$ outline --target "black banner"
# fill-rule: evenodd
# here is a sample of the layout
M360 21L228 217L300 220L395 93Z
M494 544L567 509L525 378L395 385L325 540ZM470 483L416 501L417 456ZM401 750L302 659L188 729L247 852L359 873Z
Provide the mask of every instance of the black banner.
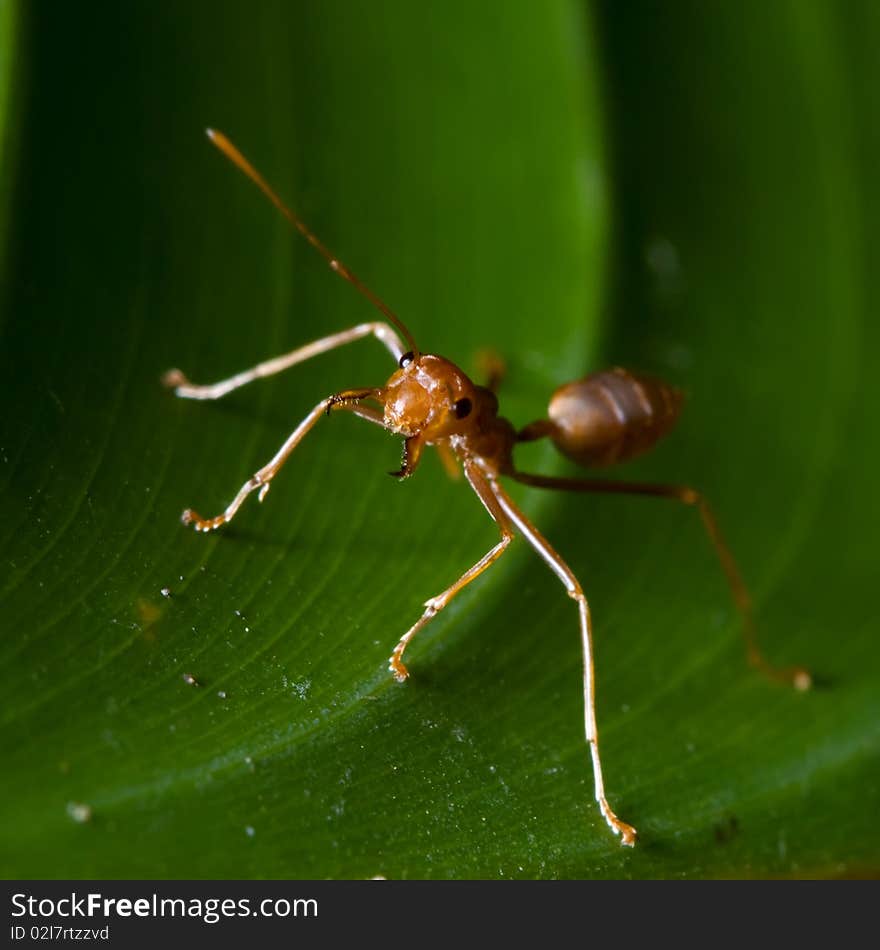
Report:
M241 945L241 941L300 943L306 946L336 946L340 940L410 944L415 937L460 941L481 932L497 939L545 943L556 938L588 943L606 936L651 939L667 933L678 939L693 934L710 941L722 933L729 939L768 940L775 934L789 946L802 935L837 942L858 930L858 917L866 918L872 903L865 882L409 882L375 880L341 882L265 881L40 881L4 882L5 944L25 948L54 944L123 947L192 947L206 941Z

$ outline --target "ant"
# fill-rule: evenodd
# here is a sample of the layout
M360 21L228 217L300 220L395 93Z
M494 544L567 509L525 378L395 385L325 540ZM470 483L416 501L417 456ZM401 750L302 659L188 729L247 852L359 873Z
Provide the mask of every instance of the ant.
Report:
M492 366L486 386L477 385L455 364L441 356L421 351L403 321L327 249L222 132L210 129L206 132L212 143L253 182L341 277L353 285L385 318L330 335L211 385L193 385L178 368L166 372L162 382L183 399L214 400L258 378L270 376L332 349L372 335L387 348L399 366L382 387L344 390L321 400L290 435L271 460L247 480L222 514L206 519L192 509L185 509L180 520L204 533L230 522L248 496L255 491L262 502L283 465L320 418L334 411L347 411L404 438L401 469L389 474L403 481L417 470L425 446L435 446L448 467L456 471L459 463L469 484L499 528L500 540L450 587L426 601L423 614L400 639L389 660L389 670L400 683L409 675L402 656L411 641L455 596L500 558L518 531L554 572L577 605L584 663L583 689L586 738L592 758L596 801L609 827L627 847L635 845L637 830L617 817L606 798L599 752L596 718L591 616L588 602L574 573L511 498L500 482L502 476L538 488L568 491L643 495L674 500L696 508L722 567L743 622L749 662L771 677L803 690L811 686L811 675L800 666L777 670L761 653L754 632L749 594L706 498L688 486L543 476L521 472L513 464L513 448L519 443L548 437L562 454L583 467L604 467L629 460L647 451L673 428L682 407L682 392L662 381L619 368L598 372L558 388L550 399L547 419L536 421L519 430L498 414L497 390L502 374L500 363Z

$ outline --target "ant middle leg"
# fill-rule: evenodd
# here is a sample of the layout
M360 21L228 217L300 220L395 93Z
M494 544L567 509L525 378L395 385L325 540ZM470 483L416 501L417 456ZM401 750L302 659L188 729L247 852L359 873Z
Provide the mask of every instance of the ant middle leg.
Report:
M726 578L735 604L741 616L748 662L771 679L785 683L803 692L812 686L812 677L808 670L800 666L778 667L769 661L759 645L755 628L751 598L733 555L722 535L718 521L707 499L699 492L688 486L592 479L581 479L536 475L513 471L509 476L520 482L535 487L580 492L632 494L671 499L697 509L704 528L713 546Z

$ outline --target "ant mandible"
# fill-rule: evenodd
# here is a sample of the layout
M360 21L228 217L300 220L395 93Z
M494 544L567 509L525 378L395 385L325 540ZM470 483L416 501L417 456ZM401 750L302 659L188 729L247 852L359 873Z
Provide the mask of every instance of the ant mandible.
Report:
M409 675L402 658L409 643L459 592L500 558L518 531L558 577L577 606L584 661L583 689L586 739L591 753L596 801L606 821L623 845L634 846L637 830L617 817L606 799L599 752L596 719L591 617L587 599L574 573L509 496L498 480L503 476L541 489L643 495L676 500L697 509L722 567L743 622L749 661L768 675L803 690L811 685L810 673L799 667L776 669L761 653L754 632L749 594L709 504L701 494L687 486L542 476L517 471L512 460L515 444L548 437L562 454L583 467L602 467L626 461L647 451L674 426L681 410L682 394L667 383L618 368L596 373L558 388L549 402L548 419L534 422L518 431L499 414L495 390L501 378L497 368L486 386L475 385L456 365L441 356L422 352L402 320L323 245L222 132L206 130L213 144L261 189L274 205L339 274L372 303L389 322L368 322L320 339L212 385L193 385L177 368L166 373L162 381L180 397L213 401L256 379L270 376L327 351L371 335L388 349L399 366L383 387L345 390L320 401L290 435L272 459L247 480L222 514L206 519L190 508L183 511L182 522L206 533L229 522L252 491L262 502L279 470L322 415L346 410L404 438L402 468L390 474L402 480L414 474L425 446L435 446L448 464L460 463L468 482L500 530L500 541L446 590L426 601L424 613L401 638L390 657L389 670L400 683Z

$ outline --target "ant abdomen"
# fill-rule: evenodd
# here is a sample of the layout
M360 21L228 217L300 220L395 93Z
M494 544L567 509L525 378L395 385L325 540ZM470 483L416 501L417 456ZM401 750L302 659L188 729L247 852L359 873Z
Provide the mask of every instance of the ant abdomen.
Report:
M683 397L679 390L658 379L634 374L621 367L592 374L584 378L559 387L551 398L548 410L549 419L530 424L519 433L520 442L549 436L560 452L578 464L587 467L602 467L629 460L647 451L674 426L681 409Z

